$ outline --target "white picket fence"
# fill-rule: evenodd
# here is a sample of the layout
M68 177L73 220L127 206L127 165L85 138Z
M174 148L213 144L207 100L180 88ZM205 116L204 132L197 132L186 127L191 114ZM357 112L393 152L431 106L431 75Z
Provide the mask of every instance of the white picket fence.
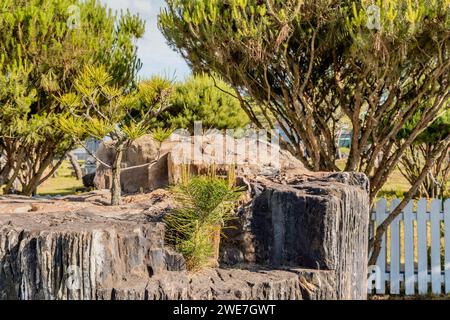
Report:
M412 201L405 207L403 211L390 225L388 232L384 234L382 248L375 267L368 267L373 273L369 275L369 293L384 294L404 294L409 295L434 293L432 294L450 293L450 198L445 201L434 199L428 202L424 198L415 203ZM381 199L376 203L372 218L371 233L381 223L400 202L399 198L392 200L389 207L385 199ZM443 249L441 244L443 237Z

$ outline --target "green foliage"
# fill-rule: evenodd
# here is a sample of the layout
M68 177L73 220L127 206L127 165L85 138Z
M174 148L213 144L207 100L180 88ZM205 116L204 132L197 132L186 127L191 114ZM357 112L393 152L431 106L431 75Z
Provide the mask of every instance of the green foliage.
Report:
M98 66L86 65L75 81L75 91L67 94L58 99L64 109L68 110L68 114L61 118L60 128L73 137L79 144L85 137L94 137L98 139L102 139L107 136L111 139L115 152L113 164L102 163L112 169L111 205L120 205L121 186L120 181L122 155L125 148L129 146L132 141L148 133L154 120L159 113L167 107L171 98L171 83L165 79L154 77L138 84L136 88L127 90L114 84L113 79L104 66Z
M214 252L213 238L215 233L220 232L220 228L224 226L227 221L234 218L234 208L242 193L240 189L233 187L227 180L211 176L198 176L190 179L184 184L179 185L173 188L173 191L176 202L176 209L169 215L165 219L167 239L170 243L174 244L176 248L186 259L188 268L195 271L208 264L211 259Z
M412 184L415 182L422 171L429 156L435 148L439 146L446 138L450 136L450 109L448 108L443 111L442 115L438 118L425 130L419 135L411 146L402 156L399 167L401 174ZM445 197L450 189L450 184L447 179L450 174L450 154L448 150L444 150L443 154L438 158L425 179L422 184L416 195L422 197L434 198ZM400 132L397 138L399 144L409 137L424 116L423 112L426 112L426 108L422 108L405 125Z
M22 193L29 194L35 190L44 171L55 157L63 157L68 150L74 146L71 133L58 127L62 118L67 117L67 106L78 109L82 104L76 95L64 95L72 91L78 74L86 65L104 65L108 73L112 75L111 82L127 91L134 87L136 74L141 65L136 53L135 40L143 36L144 24L140 18L129 13L114 14L98 1L92 0L83 1L69 0L3 0L0 6L0 92L0 142L6 153L6 166L1 171L7 182L10 176L18 177L22 186ZM72 8L79 8L79 21L75 21L77 11ZM75 135L80 135L80 130L74 128ZM57 97L65 96L63 103ZM29 161L34 165L23 165ZM71 22L76 22L73 29ZM23 158L26 153L28 159Z
M184 56L195 71L218 74L244 97L251 97L256 104L241 104L254 123L261 124L254 109L258 107L270 123L268 115L273 114L284 134L285 145L310 169L316 171L336 171L337 137L342 119L349 119L353 142L344 170L364 172L371 180L371 200L374 198L398 163L402 154L421 132L431 125L448 105L450 88L450 0L379 0L375 1L293 0L232 0L228 1L212 0L197 1L185 0L166 0L167 4L159 16L159 26L171 46ZM423 106L427 107L406 140L398 147L393 142L404 126ZM371 27L370 5L377 5L380 10L379 24Z
M151 133L153 139L161 144L162 143L170 137L175 130L176 129L170 128L166 128L156 127L158 128L153 129Z
M124 124L121 128L121 129L127 138L131 141L133 141L139 138L148 133L150 126L150 125L144 123L140 123L132 122L129 124Z
M419 144L423 143L428 144L434 144L442 140L450 134L450 107L444 110L443 114L439 117L425 130L419 135L415 141L415 144ZM411 120L407 122L400 132L398 136L399 139L406 139L412 132L418 123L423 117L424 110L423 108L413 116Z
M249 122L248 116L242 109L238 100L234 96L233 90L221 80L216 80L206 75L197 75L189 78L184 82L176 85L173 99L170 107L158 117L159 125L163 127L170 127L188 129L193 130L195 121L202 121L203 128L214 128L220 130L242 128L246 126Z
M148 133L152 122L157 115L169 105L172 90L170 82L157 76L138 84L136 88L127 92L113 83L113 79L104 66L98 67L87 65L75 80L75 90L57 99L70 114L61 119L60 127L69 134L75 134L80 139L87 137L94 137L101 140L108 135L115 142L132 141Z

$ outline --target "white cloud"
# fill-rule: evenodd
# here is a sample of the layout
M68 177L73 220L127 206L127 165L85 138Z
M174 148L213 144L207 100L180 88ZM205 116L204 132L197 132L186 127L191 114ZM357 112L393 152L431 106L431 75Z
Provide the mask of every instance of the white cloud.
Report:
M133 13L138 13L146 22L146 32L144 38L138 41L138 57L143 61L143 66L140 72L140 77L148 77L154 74L165 75L172 77L175 73L177 79L179 80L190 74L190 69L180 55L172 50L166 43L165 39L157 27L157 16L164 4L164 0L100 0L113 10L128 9Z

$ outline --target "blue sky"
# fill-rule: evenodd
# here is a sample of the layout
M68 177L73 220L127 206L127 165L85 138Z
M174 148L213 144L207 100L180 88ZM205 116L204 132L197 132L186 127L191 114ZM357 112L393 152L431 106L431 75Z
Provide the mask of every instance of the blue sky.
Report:
M181 56L168 47L165 39L157 27L157 16L161 8L164 4L164 0L101 0L102 3L106 3L113 10L128 9L133 13L138 13L146 22L146 32L143 39L138 41L138 54L143 63L143 66L139 75L145 79L155 74L166 76L175 80L182 80L191 73L189 68Z

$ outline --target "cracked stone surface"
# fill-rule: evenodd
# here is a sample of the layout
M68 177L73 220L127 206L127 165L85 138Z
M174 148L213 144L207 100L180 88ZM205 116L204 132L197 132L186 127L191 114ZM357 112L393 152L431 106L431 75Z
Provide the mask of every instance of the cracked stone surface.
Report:
M259 179L246 182L252 194L250 201L240 208L238 218L233 228L227 230L221 252L222 260L230 264L241 263L253 263L261 265L282 266L299 266L306 268L335 271L337 275L336 282L336 290L340 299L365 299L367 295L366 281L369 214L368 179L361 173L324 173L307 176L287 175L273 179Z
M302 269L271 270L252 266L244 267L233 269L206 269L193 275L183 272L165 272L151 278L146 282L138 281L122 283L112 290L106 290L99 295L98 299L137 300L187 300L191 299L196 300L280 300L323 299L335 299L334 282L334 273L329 271L318 271Z
M143 202L121 207L105 207L90 201L57 200L37 199L31 201L17 197L0 200L0 299L95 299L98 292L105 288L112 288L118 283L136 278L145 279L164 271L181 271L185 270L183 257L164 246L164 226L159 216L170 207L170 196L164 192L157 192ZM10 208L31 208L19 212Z

